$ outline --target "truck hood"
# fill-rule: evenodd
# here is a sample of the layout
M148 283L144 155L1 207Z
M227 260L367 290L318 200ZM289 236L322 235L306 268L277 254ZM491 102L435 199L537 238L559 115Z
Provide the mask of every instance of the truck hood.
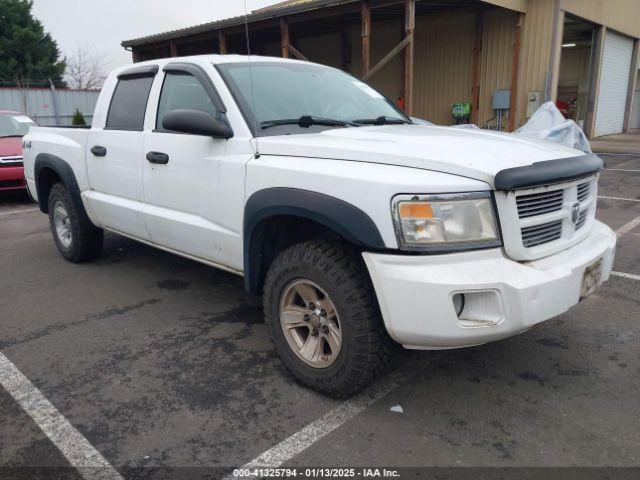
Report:
M22 155L22 138L16 137L5 137L0 139L0 157L17 156Z
M333 129L311 134L260 137L258 141L260 154L321 158L385 164L443 172L483 181L492 186L496 174L505 169L530 165L536 162L578 156L583 152L554 143L510 134L474 129L413 125L390 125L353 128Z

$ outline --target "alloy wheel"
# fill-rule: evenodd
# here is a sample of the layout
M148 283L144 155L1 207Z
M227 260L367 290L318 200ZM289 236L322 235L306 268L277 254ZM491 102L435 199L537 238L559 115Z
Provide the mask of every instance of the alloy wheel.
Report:
M280 321L283 332L289 346L296 356L311 367L321 369L330 367L338 358L342 345L342 331L338 313L333 302L327 293L315 283L306 279L299 279L290 283L283 291L280 304Z

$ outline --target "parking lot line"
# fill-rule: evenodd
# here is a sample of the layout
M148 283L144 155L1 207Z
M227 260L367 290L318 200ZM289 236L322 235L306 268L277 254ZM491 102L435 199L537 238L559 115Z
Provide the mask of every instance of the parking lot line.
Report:
M69 422L23 374L19 370L7 357L0 353L0 384L14 399L65 457L73 468L77 468L80 474L87 480L123 480L120 474L88 441L85 437L72 426Z
M613 272L610 273L614 276L623 278L635 280L639 280L640 282L640 275L636 275L627 273L613 271Z
M640 216L638 216L626 224L619 228L616 232L616 233L619 238L630 232L630 231L639 226L640 226Z
M631 280L640 280L640 275L635 275L632 273L615 272L611 272L611 273L614 277L627 278Z
M0 216L4 216L16 214L23 213L38 211L40 209L36 208L33 208L31 209L17 210L5 212L0 212Z
M613 153L601 152L597 152L597 155L601 155L618 156L640 156L640 154L626 153Z
M409 366L405 366L387 376L381 381L371 386L351 399L345 401L318 419L244 465L239 469L248 469L269 467L276 468L284 464L333 431L338 428L395 389L407 382L417 374L418 370ZM230 475L223 480L229 480L237 477Z
M627 172L633 172L640 173L640 169L624 169L612 168L608 168L605 171Z
M632 199L616 197L600 196L597 197L601 199L614 200L623 201L636 202L640 202L640 199Z

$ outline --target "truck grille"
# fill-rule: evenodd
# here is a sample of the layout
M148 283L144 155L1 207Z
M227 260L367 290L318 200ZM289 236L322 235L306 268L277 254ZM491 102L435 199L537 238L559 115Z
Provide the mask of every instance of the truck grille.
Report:
M21 156L10 156L6 157L0 157L0 167L7 166L22 166L23 162L23 157Z
M7 180L3 181L0 181L0 188L9 188L20 187L24 186L24 181L22 180Z
M579 219L575 226L576 230L578 230L582 228L585 225L588 218L588 213L586 210L579 215Z
M560 239L562 235L562 221L557 221L544 224L528 227L522 229L522 240L524 247L529 248L546 243L548 243Z
M534 260L560 251L578 242L588 235L590 227L595 220L597 197L597 185L598 175L560 184L495 194L503 226L503 241L508 255L517 260ZM514 219L514 223L509 222L510 217Z
M583 202L588 198L590 191L590 182L589 182L578 185L578 187L577 198L579 202Z
M517 197L517 204L519 216L521 218L526 218L561 210L564 199L564 190L557 190L559 191L546 192L538 194L522 195L524 196Z

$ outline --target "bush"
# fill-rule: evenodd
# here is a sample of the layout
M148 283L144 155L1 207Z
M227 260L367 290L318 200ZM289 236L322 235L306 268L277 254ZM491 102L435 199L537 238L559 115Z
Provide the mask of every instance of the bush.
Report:
M72 125L75 126L86 126L86 122L84 117L83 115L77 107L76 109L73 116Z

